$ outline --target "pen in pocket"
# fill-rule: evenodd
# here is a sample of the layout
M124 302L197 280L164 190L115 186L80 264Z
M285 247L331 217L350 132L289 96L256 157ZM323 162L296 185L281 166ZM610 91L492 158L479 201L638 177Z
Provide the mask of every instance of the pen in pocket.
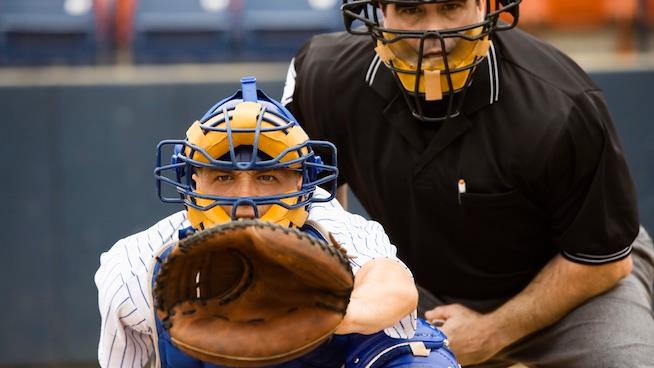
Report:
M459 179L458 182L458 202L460 206L462 204L461 199L461 195L464 193L466 193L466 184L464 179Z

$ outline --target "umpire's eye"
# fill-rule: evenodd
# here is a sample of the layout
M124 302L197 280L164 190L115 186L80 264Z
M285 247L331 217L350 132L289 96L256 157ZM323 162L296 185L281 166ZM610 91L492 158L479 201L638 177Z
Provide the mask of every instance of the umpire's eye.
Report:
M398 8L397 12L403 15L415 15L420 13L422 9L421 9L417 6L405 6L401 7L398 7Z

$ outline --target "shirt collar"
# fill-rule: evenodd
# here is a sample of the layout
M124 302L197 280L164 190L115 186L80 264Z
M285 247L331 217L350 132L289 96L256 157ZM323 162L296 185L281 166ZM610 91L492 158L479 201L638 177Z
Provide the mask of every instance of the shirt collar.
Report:
M501 95L502 85L502 80L500 70L501 61L499 51L491 41L487 57L479 64L474 73L472 82L466 93L462 106L463 113L469 116L480 109L493 104L499 101Z

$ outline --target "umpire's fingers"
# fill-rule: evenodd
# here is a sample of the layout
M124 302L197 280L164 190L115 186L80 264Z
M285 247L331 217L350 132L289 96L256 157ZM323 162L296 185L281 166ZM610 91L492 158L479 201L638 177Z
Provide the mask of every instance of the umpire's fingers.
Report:
M452 305L446 305L444 306L439 306L433 309L426 312L425 315L425 319L437 327L443 325L444 322L451 317Z

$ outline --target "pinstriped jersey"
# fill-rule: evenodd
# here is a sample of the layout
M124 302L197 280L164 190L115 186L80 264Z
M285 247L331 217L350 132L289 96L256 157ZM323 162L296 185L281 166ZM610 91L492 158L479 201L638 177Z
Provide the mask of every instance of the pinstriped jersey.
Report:
M95 275L95 282L98 288L99 296L98 300L102 321L98 355L99 362L102 367L141 367L156 360L157 341L151 285L152 271L156 261L155 257L166 245L178 240L178 231L190 226L186 211L180 211L160 221L149 229L120 240L101 256L100 266ZM351 263L354 274L370 260L377 258L389 258L401 263L396 254L396 248L390 242L381 225L345 211L335 199L325 203L314 203L310 205L308 219L316 222L331 233L339 244L343 246L351 257ZM415 311L384 331L387 335L397 338L413 337L416 327L416 315ZM323 189L317 187L315 195L325 197L329 194Z

